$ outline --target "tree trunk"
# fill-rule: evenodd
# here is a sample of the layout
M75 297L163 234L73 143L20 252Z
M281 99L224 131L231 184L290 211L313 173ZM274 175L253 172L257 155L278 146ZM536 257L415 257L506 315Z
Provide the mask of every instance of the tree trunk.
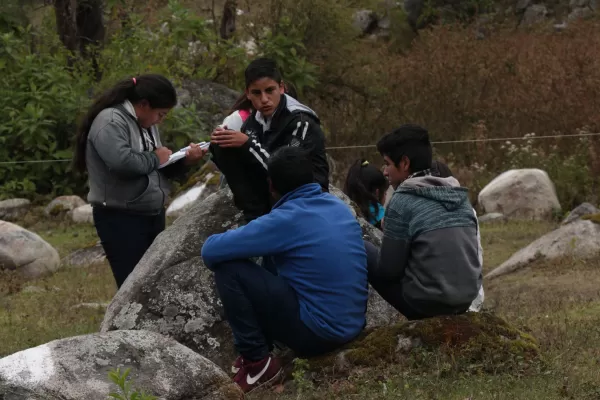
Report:
M78 54L83 58L92 61L97 81L101 75L95 56L94 51L90 51L91 47L102 46L105 35L105 30L103 18L103 9L102 0L55 0L54 4L56 17L57 30L61 41L74 58ZM71 57L70 64L74 61Z
M75 53L78 48L76 16L76 12L77 4L76 0L55 0L54 4L56 20L57 30L61 41L70 52Z
M237 0L226 0L224 6L222 18L221 17L220 34L221 38L226 39L231 38L236 29Z

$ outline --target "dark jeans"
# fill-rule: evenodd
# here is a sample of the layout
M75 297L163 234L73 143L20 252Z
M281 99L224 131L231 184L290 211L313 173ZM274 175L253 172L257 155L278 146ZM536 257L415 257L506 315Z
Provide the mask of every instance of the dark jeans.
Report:
M236 148L221 148L216 145L211 145L212 159L217 166L221 173L225 176L226 182L232 192L235 206L242 211L247 222L257 218L270 212L272 203L266 172L262 166L249 153L246 149Z
M420 313L412 308L404 299L402 291L402 283L401 279L395 280L391 280L387 278L378 277L375 273L379 257L379 248L368 241L364 241L367 257L368 281L381 297L395 308L409 320L415 320L427 318L427 316Z
M124 282L153 242L157 235L165 229L165 213L164 208L159 215L140 215L120 210L94 207L93 214L95 226L113 273L118 289Z
M226 317L232 329L237 350L245 358L251 361L257 361L267 357L274 341L281 342L294 351L298 356L311 357L332 351L343 344L322 339L314 333L301 321L298 298L294 290L281 278L271 273L264 268L248 260L237 260L223 263L215 267L215 279L218 292L225 311Z

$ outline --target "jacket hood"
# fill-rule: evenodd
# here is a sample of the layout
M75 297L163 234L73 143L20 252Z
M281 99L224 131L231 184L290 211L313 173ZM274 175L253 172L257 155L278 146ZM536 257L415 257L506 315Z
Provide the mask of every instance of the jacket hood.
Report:
M305 198L314 197L323 194L321 187L318 183L310 183L302 186L293 191L286 194L274 205L274 209L279 207L285 203L292 200L300 198Z
M446 209L450 211L458 208L469 201L468 194L468 189L461 187L458 181L454 177L443 178L431 176L410 178L403 182L398 188L396 192L408 193L433 200L443 204Z
M286 106L288 110L292 113L300 113L300 112L308 114L318 120L319 118L316 112L307 106L301 103L297 100L290 96L286 94L284 94L286 101Z

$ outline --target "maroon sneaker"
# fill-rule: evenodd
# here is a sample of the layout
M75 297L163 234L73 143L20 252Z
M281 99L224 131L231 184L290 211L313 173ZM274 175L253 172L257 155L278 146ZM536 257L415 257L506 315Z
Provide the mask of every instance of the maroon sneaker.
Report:
M231 368L231 371L234 375L238 373L239 371L243 366L243 358L241 355L237 357L233 364Z
M269 386L277 382L277 380L281 377L283 370L279 359L278 359L270 355L268 357L256 362L251 362L247 360L243 360L242 367L238 372L234 378L234 382L237 383L244 393L248 393L260 387Z

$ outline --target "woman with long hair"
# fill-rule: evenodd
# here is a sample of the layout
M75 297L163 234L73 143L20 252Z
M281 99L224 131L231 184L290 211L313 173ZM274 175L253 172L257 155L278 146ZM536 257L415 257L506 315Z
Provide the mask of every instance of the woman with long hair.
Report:
M92 205L95 226L113 273L117 286L120 287L150 246L157 235L165 229L165 201L171 189L168 178L184 173L189 165L197 163L205 153L197 144L191 144L184 159L161 168L169 159L172 151L162 145L157 127L177 102L176 90L168 79L160 75L148 74L122 80L99 96L90 107L83 119L78 130L74 161L75 168L82 173L87 171L89 184L88 202Z

